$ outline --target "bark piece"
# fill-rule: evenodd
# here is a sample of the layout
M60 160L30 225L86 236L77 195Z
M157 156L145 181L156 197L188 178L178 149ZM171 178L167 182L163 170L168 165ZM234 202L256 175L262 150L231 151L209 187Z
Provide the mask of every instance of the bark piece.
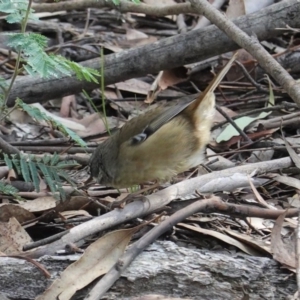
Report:
M105 299L129 299L133 297L151 294L159 294L171 297L178 297L195 299L234 300L239 300L243 298L244 293L249 294L249 299L286 299L287 295L292 295L297 289L295 278L289 276L289 272L281 268L279 264L267 257L252 257L239 252L224 250L218 251L191 249L166 241L160 241L153 244L136 259L106 295ZM43 257L40 262L52 273L52 279L48 280L29 262L10 258L0 257L0 291L13 299L33 299L44 290L54 279L58 277L60 272L70 264L70 260L78 259L77 254L66 257ZM75 299L79 299L87 292L87 288L76 294Z

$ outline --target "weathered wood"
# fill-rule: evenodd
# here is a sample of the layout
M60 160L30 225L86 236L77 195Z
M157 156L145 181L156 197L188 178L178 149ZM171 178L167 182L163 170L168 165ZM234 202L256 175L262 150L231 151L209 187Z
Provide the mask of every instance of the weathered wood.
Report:
M106 295L105 299L130 299L131 297L149 294L159 294L172 297L188 298L192 299L239 300L243 298L244 293L249 294L249 299L286 299L288 295L292 295L297 288L294 276L289 277L289 272L283 269L274 260L264 257L252 257L239 252L225 250L221 251L214 251L191 249L179 246L171 242L164 241L153 244L136 259L114 286ZM31 264L25 261L9 258L0 257L0 291L13 299L33 299L45 289L70 263L68 258L77 259L77 255L66 257L43 257L40 262L47 268L52 275L52 279L48 280ZM75 299L80 299L87 289L77 293Z
M213 25L206 28L192 31L187 33L164 39L152 44L105 56L104 69L105 84L110 84L131 78L157 72L164 69L172 68L186 64L204 60L213 56L237 49L239 47L215 26ZM246 32L251 35L256 35L259 40L265 40L283 33L276 28L285 28L287 24L292 27L300 27L300 3L296 0L287 0L268 7L256 13L240 17L235 21L236 25ZM18 78L11 92L8 102L8 106L13 106L17 96L27 103L42 102L50 99L80 92L84 89L88 91L99 86L93 83L80 82L74 77L64 77L57 79L47 79L33 78L29 76L25 76L22 78ZM100 59L92 59L82 64L82 65L96 69L100 69Z

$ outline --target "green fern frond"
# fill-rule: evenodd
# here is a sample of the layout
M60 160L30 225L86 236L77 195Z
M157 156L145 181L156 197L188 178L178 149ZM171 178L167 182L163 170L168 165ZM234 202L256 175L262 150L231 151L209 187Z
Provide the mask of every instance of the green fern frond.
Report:
M13 168L13 164L12 161L6 153L4 153L4 159L5 163L9 169L10 170L14 169Z
M61 199L65 200L66 199L66 195L64 189L62 187L61 179L59 175L55 172L52 173L55 181L57 191L59 192Z
M55 167L58 169L64 169L78 166L78 163L75 161L60 161L60 163L59 161Z
M40 170L44 176L45 180L49 187L52 193L55 193L57 190L55 186L55 184L52 177L51 176L49 168L47 168L47 166L41 163L37 163L37 165Z
M22 173L21 172L20 161L17 155L12 155L12 161L15 168L18 174Z
M71 185L74 187L75 185L74 181L71 180L70 177L65 171L61 170L59 172L59 176L65 180Z
M57 153L54 153L51 158L50 165L52 166L56 166L59 162L59 157Z
M15 196L17 195L14 195L18 193L18 190L14 187L11 185L7 184L2 181L0 181L0 192L5 193L3 194Z
M38 171L36 165L36 164L33 160L33 158L30 154L29 158L28 163L32 179L33 184L36 191L39 192L40 192L40 180L38 176Z
M70 130L70 129L59 122L55 120L53 120L56 128L58 128L60 131L61 132L69 137L79 145L82 147L87 147L87 145L74 131Z
M24 68L29 74L33 75L37 74L45 78L49 78L53 77L57 78L63 75L70 76L72 72L74 72L78 80L85 80L89 82L94 81L92 82L98 83L96 77L100 76L99 72L90 68L84 67L77 63L69 60L59 55L50 54L48 55L44 50L47 45L47 38L39 34L33 33L7 33L8 39L7 44L18 51L21 51L22 57L26 60L26 64L24 64Z
M52 118L39 110L38 108L28 105L18 98L16 101L16 105L20 107L25 111L34 119L40 121L45 121L51 124L52 124L53 127L58 128L61 132L69 137L82 147L86 147L87 145L77 134L64 125L58 121Z
M25 157L23 156L20 157L20 162L21 172L23 177L25 181L26 182L30 182L32 181L31 178L29 170L29 167Z
M41 159L37 158L33 155L25 156L23 154L19 155L14 155L10 157L6 154L4 154L4 160L7 165L10 169L15 168L18 174L23 176L24 180L27 182L33 182L34 187L37 192L41 191L40 190L40 181L39 172L43 176L50 190L54 195L58 192L62 200L65 200L66 196L65 192L63 188L63 184L62 180L65 180L73 186L75 186L75 184L68 174L64 169L76 166L79 164L74 161L59 161L59 157L56 153L52 156L46 155Z
M84 67L75 62L71 61L68 60L62 57L61 57L65 62L65 63L75 74L78 80L85 80L89 82L99 83L96 77L100 77L100 73L96 70L90 68Z
M0 0L0 11L5 13L7 14L6 19L8 23L21 23L24 19L24 17L28 8L28 0L20 0L16 1L8 0ZM33 10L31 9L29 10L28 19L36 21L37 20L38 20L37 16L33 14Z
M8 46L9 46L17 50L21 50L24 55L27 56L32 56L36 55L44 49L47 45L47 38L44 36L39 34L33 33L5 33L8 37L8 41L7 42Z
M43 163L43 164L48 165L51 159L52 158L48 155L44 155L42 159Z
M45 78L49 78L53 77L57 78L63 75L70 76L72 71L66 62L66 59L64 59L60 56L51 55L53 54L48 55L44 50L47 45L47 38L39 34L33 33L7 33L8 39L7 44L18 51L21 51L22 57L26 60L26 64L24 64L24 68L28 71L29 74L33 75L37 74Z

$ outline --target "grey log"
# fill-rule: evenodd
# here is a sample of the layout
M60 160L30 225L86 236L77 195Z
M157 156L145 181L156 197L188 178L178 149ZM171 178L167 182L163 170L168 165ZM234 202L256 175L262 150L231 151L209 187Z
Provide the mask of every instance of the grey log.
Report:
M104 63L104 76L106 85L126 80L135 77L143 76L150 73L155 73L161 70L172 68L204 60L217 55L238 49L238 46L233 42L221 31L216 26L212 25L207 28L196 30L161 40L152 44L105 56ZM295 28L300 27L300 2L296 0L286 0L249 15L243 16L235 20L236 25L246 32L251 35L256 35L259 40L264 40L282 34L282 31L277 28L284 28L288 25ZM99 87L98 84L79 81L74 77L67 77L47 79L36 78L36 77L25 76L17 79L8 100L8 105L13 106L17 96L27 103L43 102L54 98L77 93L84 89L89 90ZM100 58L86 61L81 65L100 70Z
M155 243L146 249L130 266L105 296L105 299L132 299L132 297L140 297L151 294L157 294L184 299L205 299L224 300L257 299L288 299L288 296L293 295L297 289L295 275L291 276L289 271L282 269L280 265L270 258L249 256L233 249L229 251L225 249L217 250L199 250L180 247L172 242L162 241ZM0 256L0 291L5 294L11 299L33 299L48 287L70 263L69 258L77 259L78 255L67 257L44 257L39 261L51 272L52 278L48 280L42 276L39 270L29 262ZM83 294L88 293L86 288L71 299L82 299Z

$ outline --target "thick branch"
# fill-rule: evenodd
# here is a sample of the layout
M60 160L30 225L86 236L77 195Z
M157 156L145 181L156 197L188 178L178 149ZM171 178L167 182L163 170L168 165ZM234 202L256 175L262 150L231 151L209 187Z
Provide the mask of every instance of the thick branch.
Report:
M191 4L194 6L196 11L200 14L202 14L221 29L229 36L239 45L250 53L269 74L281 85L300 108L300 84L296 82L290 74L263 48L255 37L251 37L242 30L236 26L221 13L211 5L205 0L190 0Z
M119 53L107 55L104 61L104 68L105 84L110 84L126 80L135 77L143 76L150 73L155 73L161 70L180 66L186 64L204 60L210 57L238 49L238 46L216 27L213 25L203 29L197 30L162 40L158 42ZM292 27L300 27L300 8L300 3L296 0L291 0L278 3L256 13L240 17L234 23L249 35L255 34L259 40L264 40L283 33L275 28L284 28L287 24ZM84 89L89 90L99 87L95 83L80 82L74 77L65 77L57 79L55 78L49 80L26 76L17 80L12 90L7 104L12 107L17 96L28 103L40 102L59 97L80 92ZM100 59L93 59L82 64L96 69L100 69Z
M33 5L33 9L37 12L52 12L64 10L81 10L89 8L103 8L107 7L118 10L123 13L129 12L142 13L149 15L157 16L176 15L180 14L193 13L193 9L189 3L181 3L173 5L159 5L159 3L156 5L149 5L142 3L137 4L127 1L121 0L119 5L114 5L113 1L101 0L75 0L70 1L66 1L53 3L37 3Z

